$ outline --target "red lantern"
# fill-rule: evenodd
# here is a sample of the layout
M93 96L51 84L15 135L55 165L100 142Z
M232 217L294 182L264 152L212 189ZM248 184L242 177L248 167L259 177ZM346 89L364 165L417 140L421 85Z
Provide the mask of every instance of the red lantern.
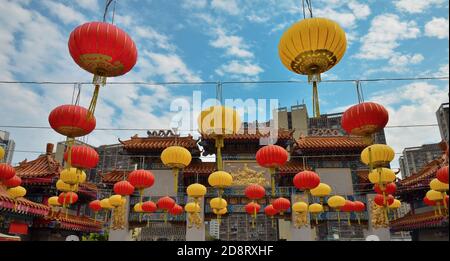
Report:
M145 170L136 170L132 172L131 172L128 177L128 181L137 189L143 189L151 187L154 183L154 177L152 173L152 172Z
M256 184L250 184L245 190L245 194L247 197L248 198L252 200L260 199L264 197L266 192L264 187L261 186Z
M48 119L51 127L58 133L71 138L79 137L84 136L92 132L95 128L96 124L96 120L94 116L89 114L87 109L83 107L75 105L63 105L54 109L50 114Z
M129 184L131 183L127 181L121 181L116 183L115 182L113 189L115 194L123 196L127 196L133 194L134 190L135 189L133 185Z
M99 156L95 149L92 148L88 146L73 146L71 149L71 166L82 169L88 169L95 168L97 165L99 161ZM68 162L68 151L66 151L64 155L64 160Z
M92 201L89 203L89 207L92 211L97 212L102 210L102 207L100 203L100 200L95 200L93 201Z
M160 198L157 202L157 206L158 208L163 210L168 211L174 207L176 203L175 202L173 199L167 196Z
M256 159L258 163L261 167L268 168L277 168L284 165L287 162L289 154L288 153L283 147L276 145L267 145L269 146L265 146L258 150L256 154Z
M423 202L428 206L436 206L437 204L437 202L435 201L433 201L429 199L426 197L424 197Z
M280 197L280 198L274 200L272 204L274 208L282 214L286 211L289 210L290 206L291 205L289 200L285 198Z
M351 212L355 211L355 203L349 200L346 200L345 205L339 209L341 210L339 211L346 212Z
M148 213L152 213L156 211L157 209L157 208L156 204L152 201L146 201L148 202L144 202L141 207L143 211L144 212Z
M277 210L272 206L274 205L267 205L269 206L265 207L264 211L267 216L272 217L278 214L278 210Z
M4 185L9 188L16 187L20 186L22 182L21 178L16 175L15 176L7 180L2 181L3 185Z
M0 180L7 180L13 178L16 174L15 169L11 166L7 164L3 163L0 163Z
M245 211L250 215L254 215L254 214L259 212L261 207L259 204L252 202L250 203L248 203L245 207Z
M441 182L447 184L449 184L449 171L448 166L446 166L439 169L436 174L436 178Z
M365 102L351 107L343 114L341 122L342 128L349 134L359 136L368 136L379 131L384 128L387 124L389 120L389 115L387 110L381 105L376 103L370 102Z
M60 203L62 205L70 205L76 203L78 200L78 195L74 192L64 192L60 194L58 198L58 203Z
M174 216L181 215L183 212L183 207L179 206L181 205L175 204L174 207L173 207L169 210L169 214L174 215Z
M310 190L316 188L320 183L320 178L318 174L314 172L310 171L304 171L299 173L294 177L293 182L295 187L300 190Z
M354 211L357 212L364 212L365 210L365 204L363 202L357 201L352 202L354 203Z
M379 206L384 207L382 206L387 206L391 205L394 201L394 197L391 195L387 195L385 200L385 197L383 195L377 194L374 199L375 204L377 204Z
M374 189L377 194L383 194L383 191L386 194L390 194L392 195L396 193L396 191L397 187L395 183L387 183L384 189L380 188L379 184L375 184Z
M107 77L113 77L125 74L133 68L137 60L137 49L134 42L129 35L115 25L103 22L89 22L77 27L71 34L68 44L70 53L74 61L83 69L95 75Z

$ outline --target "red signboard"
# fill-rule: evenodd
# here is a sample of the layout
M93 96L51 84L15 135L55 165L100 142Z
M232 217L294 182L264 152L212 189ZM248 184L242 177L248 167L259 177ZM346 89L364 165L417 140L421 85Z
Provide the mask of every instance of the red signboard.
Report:
M27 223L13 222L12 222L9 227L9 234L23 235L27 235L28 233L28 225Z

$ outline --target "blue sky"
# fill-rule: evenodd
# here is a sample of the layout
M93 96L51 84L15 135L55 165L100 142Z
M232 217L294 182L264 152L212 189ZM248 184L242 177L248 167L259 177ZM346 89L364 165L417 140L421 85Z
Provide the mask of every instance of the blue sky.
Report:
M301 1L281 0L185 0L173 1L151 0L147 1L117 0L115 23L130 34L137 44L139 52L138 63L130 74L110 81L201 81L306 80L305 76L297 76L283 67L277 55L278 42L284 30L302 18ZM357 1L313 0L313 15L336 20L346 31L350 46L341 62L324 75L322 79L355 79L442 76L448 76L448 1L440 0ZM55 1L0 0L0 80L78 81L89 82L92 76L80 69L71 59L67 49L68 36L77 25L94 20L100 20L103 14L104 0ZM97 111L98 127L141 128L169 128L173 114L169 112L170 101L182 97L191 98L193 90L202 90L202 97L215 98L215 86L155 86L115 85L102 89ZM391 114L390 125L436 123L435 112L441 103L448 101L448 81L421 81L415 82L363 83L366 100L378 101L387 107ZM2 109L0 113L1 125L47 125L48 114L52 108L71 101L73 86L49 85L40 86L24 84L20 85L1 85ZM255 85L224 85L224 98L257 98L278 99L281 106L290 106L304 100L311 112L311 87L306 84L287 84ZM357 102L355 89L351 83L340 84L322 83L319 89L322 113L341 111ZM387 131L388 142L400 153L405 147L440 141L440 135L436 128L396 129ZM55 142L63 138L49 130L25 130L9 129L20 150L43 151L47 142ZM126 139L136 132L97 132L89 136L89 141L95 145L117 142L117 138ZM83 86L81 104L87 105L92 90L90 86ZM36 154L17 152L14 158L15 162L34 158Z

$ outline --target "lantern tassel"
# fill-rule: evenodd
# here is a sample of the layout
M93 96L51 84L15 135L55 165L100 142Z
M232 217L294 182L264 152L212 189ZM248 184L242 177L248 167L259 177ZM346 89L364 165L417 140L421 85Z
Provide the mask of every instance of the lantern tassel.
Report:
M341 211L337 210L338 222L340 225L340 212Z
M179 169L177 168L173 168L172 172L173 170L174 182L174 191L177 196L178 192L178 179Z
M168 217L168 210L163 211L165 212L164 217L164 223L167 223Z
M72 166L72 148L74 144L75 141L74 138L70 138L68 137L66 141L67 145L67 168L71 168Z
M437 202L438 212L439 216L442 216L442 213L441 206L440 202Z
M271 189L272 197L275 197L275 170L274 168L270 168L271 184Z
M94 115L97 102L101 85L105 85L106 83L106 77L103 77L98 75L94 75L93 79L93 83L95 86L94 91L89 107L88 112L89 110L88 117L88 118L92 117Z
M318 214L314 214L315 218L316 225L318 225Z
M348 219L347 222L348 220L348 225L351 226L351 222L350 218L351 214L349 211L348 215Z
M359 213L355 213L357 217L358 223L360 226L361 224L361 222Z
M224 140L223 136L220 135L216 137L216 145L215 143L217 154L216 152L217 162L217 167L218 171L223 171L223 165L222 154L221 150L224 146Z

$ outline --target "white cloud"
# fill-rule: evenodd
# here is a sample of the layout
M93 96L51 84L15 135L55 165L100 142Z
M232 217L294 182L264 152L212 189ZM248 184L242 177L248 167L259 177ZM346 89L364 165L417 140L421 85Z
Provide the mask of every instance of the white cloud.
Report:
M71 23L80 24L87 21L84 15L76 11L70 7L64 4L48 0L43 0L42 3L48 10L49 12L57 17L64 23L67 24L73 24Z
M435 5L439 6L446 2L445 0L425 0L427 1L421 0L399 0L394 3L397 9L404 12L416 14L414 13L421 13L432 6Z
M364 20L371 15L371 11L370 7L366 4L362 4L356 1L349 1L344 5L345 2L341 2L334 4L326 4L324 8L318 8L313 10L316 17L323 17L331 19L335 21L343 27L349 29L353 29L357 27L357 20Z
M237 1L235 0L212 0L211 5L212 8L218 10L223 11L231 15L238 15L240 12Z
M87 10L90 10L95 11L99 10L99 5L98 0L78 0L74 1L76 3L81 7Z
M213 31L217 38L211 42L210 40L210 45L216 48L221 48L226 50L226 55L242 58L251 58L255 55L247 49L250 49L244 42L242 37L237 36L233 35L227 35L224 30L220 28L217 28Z
M381 71L392 72L402 73L407 71L409 65L413 65L421 63L424 59L423 55L419 54L410 55L408 54L404 55L398 54L394 54L389 60L389 65L390 66L379 69L375 69L371 72Z
M443 77L447 76L448 78L449 74L449 64L443 64L445 65L441 65L438 71L438 72L433 75L435 77Z
M418 37L420 33L420 30L414 21L401 21L397 15L391 14L384 14L376 17L372 20L368 34L361 38L362 44L359 53L355 56L362 59L374 60L381 59L390 59L396 54L395 49L400 46L399 40L413 39Z
M183 0L182 7L184 8L191 9L189 8L199 9L203 8L207 6L207 0Z
M366 19L371 13L370 7L366 4L362 4L357 2L358 1L351 1L348 3L348 7L350 8L357 19Z
M223 76L226 74L233 74L242 76L255 77L257 76L264 71L261 67L255 64L253 64L248 61L240 62L242 61L233 60L227 64L223 65L218 69L217 68L216 72L218 75Z
M135 31L134 31L136 36L149 40L148 44L155 45L164 50L168 50L173 51L176 49L174 45L169 42L169 37L158 32L152 28L147 26L136 26L134 27Z
M190 71L186 65L178 55L174 54L165 54L150 52L144 52L144 54L150 58L149 63L149 69L148 73L153 75L163 77L164 81L171 82L187 81L188 82L198 82L202 81L200 77Z
M431 37L436 37L440 39L450 38L449 37L449 20L445 18L439 18L433 17L433 19L427 23L426 22L425 29L425 35Z

